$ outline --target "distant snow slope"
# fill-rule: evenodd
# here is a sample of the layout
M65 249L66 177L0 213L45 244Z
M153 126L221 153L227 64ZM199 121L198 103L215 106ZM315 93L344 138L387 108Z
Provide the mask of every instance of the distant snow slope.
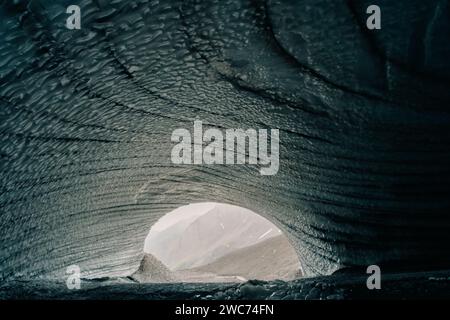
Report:
M245 248L239 249L224 256L209 264L193 269L195 271L209 273L213 273L219 276L237 276L242 277L248 280L252 279L267 280L281 279L282 280L291 280L301 276L300 265L296 253L284 235L273 237L264 241Z
M145 244L145 252L152 254L172 270L189 269L210 263L225 255L238 249L253 245L257 243L281 234L280 230L267 220L249 210L240 207L222 204L216 204L212 208L197 215L189 214L189 218L180 217L179 223L171 222L168 226L155 232L151 230Z

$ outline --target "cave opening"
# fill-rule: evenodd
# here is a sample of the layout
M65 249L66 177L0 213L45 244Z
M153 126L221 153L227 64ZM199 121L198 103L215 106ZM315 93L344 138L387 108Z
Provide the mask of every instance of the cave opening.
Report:
M166 214L152 226L145 240L144 247L144 255L138 270L132 276L133 280L143 283L169 283L186 282L190 283L237 282L244 282L248 280L292 280L302 276L300 263L296 252L280 229L261 215L242 207L222 203L210 202L203 202L182 206Z

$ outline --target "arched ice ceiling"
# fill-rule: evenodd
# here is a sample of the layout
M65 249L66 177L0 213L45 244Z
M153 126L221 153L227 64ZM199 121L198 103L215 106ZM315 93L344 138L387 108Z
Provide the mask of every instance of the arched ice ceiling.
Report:
M378 1L382 9L382 30L370 32L365 27L367 1L284 0L274 1L240 0L178 1L136 0L95 1L81 0L82 30L66 30L65 25L67 1L0 1L0 152L1 162L0 279L62 275L69 264L78 264L86 276L129 274L137 268L146 234L158 217L188 202L215 201L242 205L269 218L288 234L308 275L327 274L341 268L375 263L413 267L450 265L450 170L450 117L449 6L448 1ZM254 166L200 166L172 165L170 135L175 128L191 128L195 119L220 128L280 128L280 170L276 176L261 176Z

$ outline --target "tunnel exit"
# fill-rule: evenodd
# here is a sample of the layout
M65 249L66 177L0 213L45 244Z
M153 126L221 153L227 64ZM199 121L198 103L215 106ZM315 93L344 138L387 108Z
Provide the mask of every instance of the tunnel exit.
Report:
M144 248L144 255L139 268L131 277L140 282L243 282L254 279L265 280L291 280L301 276L300 265L296 252L280 229L263 217L247 209L232 205L209 202L183 206L163 216L151 229L145 241Z

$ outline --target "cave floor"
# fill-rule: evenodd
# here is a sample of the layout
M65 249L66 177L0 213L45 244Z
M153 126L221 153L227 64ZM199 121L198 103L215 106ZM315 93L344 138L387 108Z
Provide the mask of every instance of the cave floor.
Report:
M68 290L64 281L32 280L16 280L3 283L0 287L0 299L41 299L78 300L94 299L135 300L227 300L252 299L265 300L299 300L320 299L327 300L362 299L450 299L450 269L441 271L406 273L391 273L381 275L381 290L367 290L366 282L368 275L362 274L337 274L329 276L305 278L287 282L281 281L261 281L253 280L243 283L172 283L162 284L152 283L142 284L134 283L127 278L115 279L83 280L79 290Z

